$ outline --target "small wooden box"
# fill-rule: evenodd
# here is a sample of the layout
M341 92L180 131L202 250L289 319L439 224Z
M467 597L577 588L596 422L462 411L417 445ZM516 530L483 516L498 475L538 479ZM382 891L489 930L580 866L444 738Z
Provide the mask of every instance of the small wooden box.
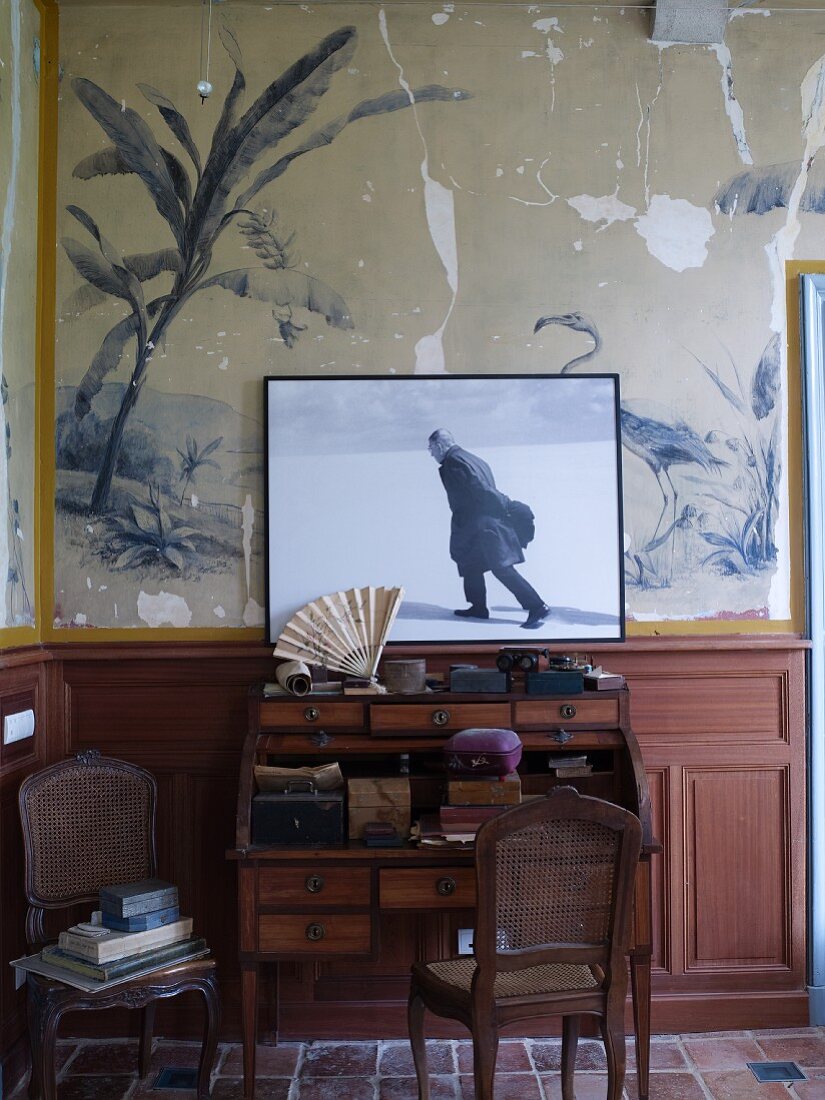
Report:
M521 801L521 778L516 772L502 778L490 778L474 777L463 779L450 779L448 785L448 801L450 805L518 805Z
M389 777L385 778L364 778L350 779L347 784L348 806L348 833L350 839L363 839L364 827L368 822L375 821L394 825L401 837L409 837L411 814L410 783L407 777Z

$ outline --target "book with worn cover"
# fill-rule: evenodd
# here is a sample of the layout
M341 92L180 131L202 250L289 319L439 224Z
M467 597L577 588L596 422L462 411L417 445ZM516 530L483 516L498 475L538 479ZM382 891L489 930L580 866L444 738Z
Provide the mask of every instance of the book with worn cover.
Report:
M129 932L109 931L106 935L93 937L70 931L61 932L58 938L59 947L94 964L114 961L184 940L191 936L193 920L189 917L158 928L139 932Z
M521 803L521 781L517 771L501 778L491 776L486 778L479 776L457 779L449 779L448 784L448 802L452 805L515 805Z
M120 976L109 981L97 981L56 965L48 959L42 959L42 952L12 960L9 965L24 973L29 972L41 975L54 980L58 980L71 987L90 992L99 992L125 983L164 968L168 963L148 962L142 967L134 972ZM207 957L210 953L207 947L175 960L175 964L191 961Z
M97 981L110 981L116 978L132 974L151 964L162 966L169 965L206 949L205 939L189 938L178 942L160 947L145 953L99 964L92 963L88 960L74 955L58 946L49 946L42 949L40 957L61 968L70 970Z
M125 932L134 932L150 930L174 923L180 919L179 907L176 905L151 912L124 917L120 917L105 911L101 911L101 922L104 928Z
M588 673L585 673L583 678L585 690L619 690L625 686L625 677L621 674L611 673L598 666Z
M111 885L100 889L99 895L101 909L118 917L124 917L151 912L178 905L178 891L176 885L157 879L145 879L136 882Z
M552 769L557 778L573 778L587 776L591 775L593 770L592 765L584 764L585 765L558 767Z

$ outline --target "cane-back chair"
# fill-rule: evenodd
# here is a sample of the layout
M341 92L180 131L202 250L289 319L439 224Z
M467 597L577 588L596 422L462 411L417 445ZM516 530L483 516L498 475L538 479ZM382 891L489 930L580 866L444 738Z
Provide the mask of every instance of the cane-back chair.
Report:
M62 910L86 902L97 902L100 887L156 876L155 817L157 794L155 779L147 771L123 761L104 757L93 749L28 776L20 786L19 801L25 856L25 893L29 906L26 922L26 940L34 952L46 942L45 911ZM56 1097L55 1044L61 1016L81 1009L143 1008L138 1060L141 1077L149 1072L156 1001L193 989L204 997L206 1015L197 1087L197 1097L208 1096L210 1075L216 1051L220 1010L214 959L198 959L157 970L99 991L86 992L39 974L27 973L28 1015L32 1060L29 1100L52 1100Z
M598 1016L607 1056L608 1100L621 1098L625 1069L624 1009L627 987L627 953L635 871L642 841L639 819L624 809L565 787L497 815L480 828L476 840L477 911L472 955L413 965L408 1011L409 1030L420 1100L430 1100L423 1021L425 1010L463 1022L472 1032L476 1099L492 1100L499 1029L520 1020L553 1015L563 1017L562 1060L562 1100L574 1100L573 1080L580 1014Z

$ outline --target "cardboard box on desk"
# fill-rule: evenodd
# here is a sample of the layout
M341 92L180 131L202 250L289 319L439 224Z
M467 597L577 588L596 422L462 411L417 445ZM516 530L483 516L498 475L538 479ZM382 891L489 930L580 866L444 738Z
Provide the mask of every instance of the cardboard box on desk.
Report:
M410 781L404 777L370 778L349 779L347 786L349 839L363 839L365 824L375 821L393 825L404 839L409 836L411 819Z

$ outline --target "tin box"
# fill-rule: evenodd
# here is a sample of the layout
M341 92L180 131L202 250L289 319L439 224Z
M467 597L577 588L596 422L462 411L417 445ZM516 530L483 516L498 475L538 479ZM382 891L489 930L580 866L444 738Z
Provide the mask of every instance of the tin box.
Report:
M336 845L344 842L344 793L342 789L317 791L308 784L309 789L259 793L253 797L251 804L251 831L253 844L294 845Z

